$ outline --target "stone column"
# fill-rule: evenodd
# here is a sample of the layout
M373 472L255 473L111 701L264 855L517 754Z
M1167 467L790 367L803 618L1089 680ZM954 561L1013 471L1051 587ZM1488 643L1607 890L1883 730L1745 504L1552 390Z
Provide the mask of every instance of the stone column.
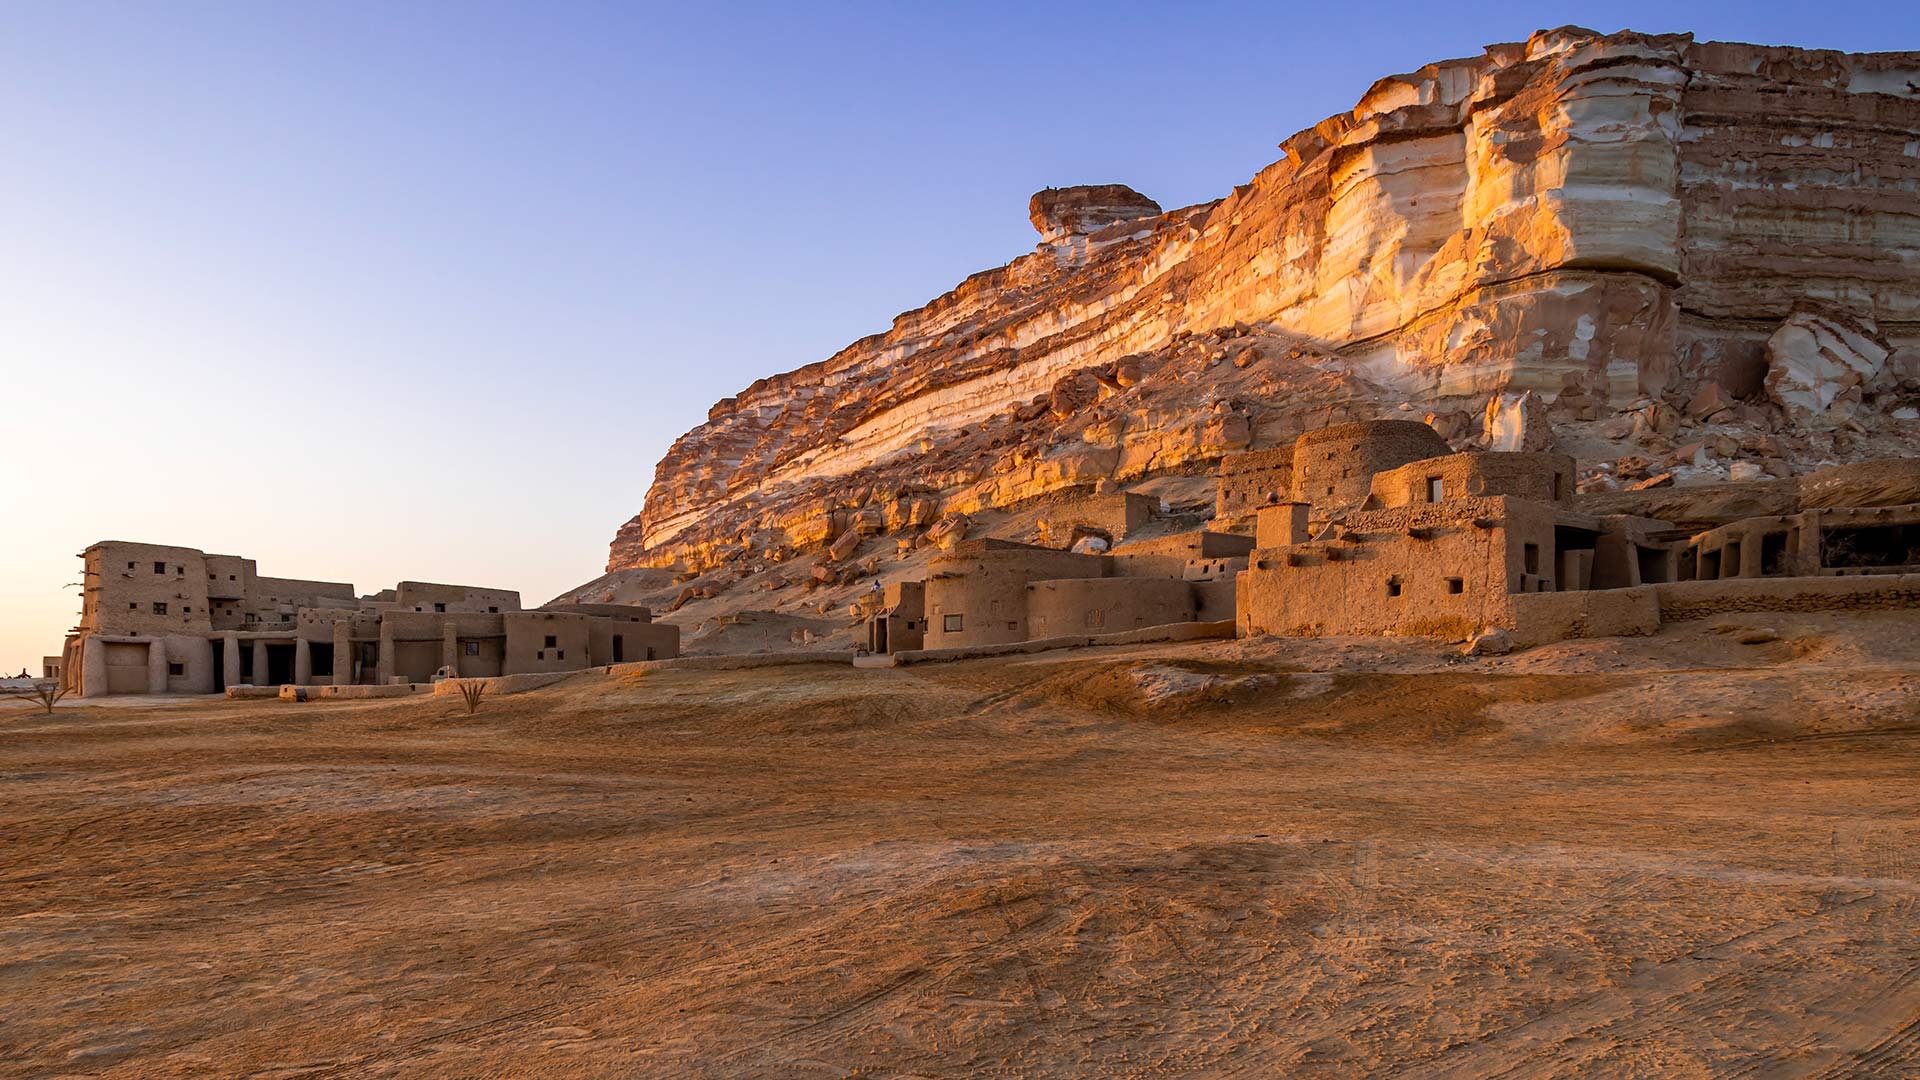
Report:
M1763 561L1765 545L1764 532L1760 530L1752 530L1742 543L1740 577L1758 578L1763 576Z
M228 632L223 635L223 665L226 685L230 686L239 684L241 679L242 664L240 642L236 633Z
M333 623L333 645L334 649L332 674L334 685L349 685L353 682L351 624L348 619L340 619Z
M100 696L108 691L105 644L96 636L90 635L82 641L81 656L80 697Z
M454 674L458 675L458 645L457 626L451 618L442 623L443 633L441 666L447 668Z
M269 672L267 648L266 640L256 637L252 642L253 666L253 684L263 686L268 685Z
M375 683L384 686L395 672L395 652L391 626L384 617L381 622L378 650L378 659L375 676Z
M156 638L149 645L148 668L148 693L153 694L164 694L168 692L168 663L165 642Z
M295 637L294 684L302 686L310 685L312 676L311 646L305 637Z

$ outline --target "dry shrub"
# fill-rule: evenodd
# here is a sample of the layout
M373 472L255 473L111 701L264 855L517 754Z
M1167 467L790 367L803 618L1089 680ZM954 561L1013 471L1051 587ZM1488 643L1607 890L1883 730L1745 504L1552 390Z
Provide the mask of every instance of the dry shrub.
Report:
M459 690L469 715L474 714L480 706L486 687L484 681L476 679L460 680Z

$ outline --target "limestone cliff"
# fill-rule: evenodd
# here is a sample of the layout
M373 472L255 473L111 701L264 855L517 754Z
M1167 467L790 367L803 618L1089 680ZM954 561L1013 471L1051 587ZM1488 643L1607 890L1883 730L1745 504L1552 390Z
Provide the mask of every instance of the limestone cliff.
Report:
M1409 407L1456 440L1480 438L1491 398L1531 391L1563 441L1617 473L1589 478L1603 488L1676 462L1708 470L1750 453L1753 473L1847 458L1856 439L1885 454L1910 445L1920 329L1920 53L1849 54L1565 28L1377 81L1353 107L1283 141L1283 157L1221 200L1167 211L1123 185L1042 191L1029 209L1043 242L1031 253L983 273L826 360L762 380L720 403L662 459L643 509L614 539L608 568L674 567L691 574L746 561L760 569L853 532L918 537L941 515L973 514L1070 488L1109 487L1207 467L1228 451L1282 445L1305 429ZM1707 421L1741 426L1697 451L1683 439Z

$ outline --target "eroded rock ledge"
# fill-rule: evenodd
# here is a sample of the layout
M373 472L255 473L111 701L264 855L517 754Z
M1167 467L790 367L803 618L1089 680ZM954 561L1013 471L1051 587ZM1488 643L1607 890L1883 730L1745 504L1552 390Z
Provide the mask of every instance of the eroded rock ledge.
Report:
M1849 457L1854 440L1906 437L1920 380L1920 53L1847 54L1566 27L1378 81L1355 106L1283 141L1283 157L1220 201L1168 211L1121 184L1041 191L1029 209L1042 241L1034 252L981 274L826 360L765 379L719 404L661 460L643 510L614 539L608 566L708 571L734 560L781 560L860 528L919 536L942 517L1000 507L1068 488L1126 485L1163 474L1205 470L1227 452L1282 445L1310 428L1412 408L1458 440L1476 440L1524 394L1564 439L1602 428L1623 459L1667 454L1695 420L1742 421L1733 443L1766 445L1772 474ZM1685 461L1707 468L1715 443Z

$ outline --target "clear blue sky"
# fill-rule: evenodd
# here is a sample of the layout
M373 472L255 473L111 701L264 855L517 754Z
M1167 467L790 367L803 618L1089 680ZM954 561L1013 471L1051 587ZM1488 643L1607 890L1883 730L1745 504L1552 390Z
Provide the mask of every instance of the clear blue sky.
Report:
M1040 186L1124 181L1171 207L1220 196L1274 158L1279 139L1351 104L1375 78L1567 22L1856 50L1920 48L1916 5L1862 4L1477 4L718 4L101 2L0 3L0 380L9 404L0 434L7 503L0 527L0 665L14 670L55 649L75 610L76 553L97 538L147 539L257 557L265 574L346 579L369 591L404 577L519 587L530 604L599 573L614 528L639 509L655 460L715 401L761 376L819 359L978 271L1031 249L1024 202Z

